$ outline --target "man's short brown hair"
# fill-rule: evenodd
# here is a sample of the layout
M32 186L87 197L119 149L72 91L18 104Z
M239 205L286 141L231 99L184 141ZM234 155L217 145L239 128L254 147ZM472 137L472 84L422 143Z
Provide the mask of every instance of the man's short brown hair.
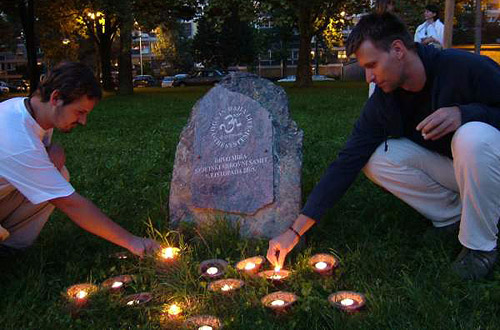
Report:
M42 102L48 102L53 91L57 90L59 91L64 104L68 104L85 95L88 97L100 100L102 96L101 88L91 69L82 63L70 62L61 62L46 74L42 77L37 89L33 94L40 97Z
M360 46L365 40L369 40L378 48L385 51L389 51L393 41L396 40L401 40L407 49L415 49L415 45L413 39L410 35L404 23L395 15L389 12L382 13L374 13L363 16L354 28L348 37L346 44L346 52L348 56L356 52Z

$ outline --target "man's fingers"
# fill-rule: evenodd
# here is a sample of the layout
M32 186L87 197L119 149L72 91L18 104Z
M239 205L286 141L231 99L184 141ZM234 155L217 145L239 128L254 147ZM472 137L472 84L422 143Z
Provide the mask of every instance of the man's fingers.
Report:
M285 259L288 252L283 249L281 249L278 258L277 263L280 268L282 268L284 264Z
M452 130L450 129L452 122L447 120L446 120L439 125L434 128L426 133L424 139L429 140L434 140L438 139L446 134Z
M276 246L275 243L270 242L269 247L267 254L267 258L269 262L273 265L276 265L278 261L276 257L276 252L279 251Z

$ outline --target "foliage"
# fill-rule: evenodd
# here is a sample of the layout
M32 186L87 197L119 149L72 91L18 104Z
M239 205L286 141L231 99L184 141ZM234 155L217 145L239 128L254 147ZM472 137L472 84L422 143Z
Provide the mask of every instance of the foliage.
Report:
M255 61L258 51L256 46L257 30L250 24L255 17L255 11L247 6L249 1L230 0L232 1L211 1L205 10L203 15L198 21L198 30L193 41L193 54L195 61L202 62L206 67L215 66L226 68L232 65L247 64L251 64Z
M116 221L134 233L144 235L159 230L153 237L183 247L182 261L175 271L158 275L149 260L119 260L108 257L120 248L84 232L60 213L53 214L35 245L14 261L0 263L0 322L2 329L159 329L162 304L174 301L190 304L185 310L188 316L199 313L216 315L222 319L226 329L409 329L497 329L500 322L500 266L495 267L492 281L460 282L450 275L449 266L460 247L455 237L429 239L425 234L431 225L398 199L380 189L361 176L337 205L307 235L307 248L293 250L284 266L293 270L294 276L281 289L292 291L300 297L297 303L284 317L275 316L260 305L260 297L279 288L262 281L245 277L246 285L232 298L211 293L206 288L207 282L198 277L197 266L202 260L215 257L226 259L232 264L243 257L266 254L267 242L241 239L232 228L220 223L212 228L183 227L180 232L168 230L167 202L174 157L180 133L188 119L191 107L208 89L187 87L183 89L141 89L132 96L105 97L90 116L87 126L68 134L55 133L54 139L65 147L73 184L79 192L92 200ZM312 89L286 87L292 117L304 132L302 190L305 199L346 140L366 98L367 89L364 83L316 83ZM109 277L126 273L137 275L137 280L125 293L151 291L158 295L149 305L129 309L120 304L121 294L100 293L89 308L72 317L66 309L62 294L67 287L75 283L89 281L99 284ZM344 289L360 291L367 295L367 309L360 314L343 314L328 305L326 298L330 292ZM341 258L340 278L321 279L307 268L307 257L316 252L333 252ZM240 277L231 266L228 276Z

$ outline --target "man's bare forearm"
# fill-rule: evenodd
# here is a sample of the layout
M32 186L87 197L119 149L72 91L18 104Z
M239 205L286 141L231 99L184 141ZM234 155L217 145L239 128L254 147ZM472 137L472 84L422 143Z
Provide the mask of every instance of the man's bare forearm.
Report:
M83 229L93 234L103 238L115 244L125 248L129 248L131 241L136 237L114 222L109 218L89 200L75 192L69 196L52 200L51 203L63 212L76 224Z

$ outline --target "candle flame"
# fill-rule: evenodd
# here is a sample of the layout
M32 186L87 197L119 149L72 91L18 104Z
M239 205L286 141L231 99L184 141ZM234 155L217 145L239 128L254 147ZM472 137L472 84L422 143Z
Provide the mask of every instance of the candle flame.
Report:
M174 304L172 304L168 309L168 311L167 311L169 315L174 316L179 315L182 311L182 310L178 305Z
M317 262L315 265L315 266L318 270L322 270L326 269L328 265L327 264L326 262L320 261L321 262Z
M255 268L256 267L255 263L250 262L245 265L245 270L251 270Z
M139 304L140 302L139 300L135 299L136 300L131 300L127 302L127 305L131 306L132 305Z
M342 304L340 305L346 306L350 306L354 304L354 300L349 298L347 298L343 299L340 303Z
M207 269L206 272L206 273L210 275L214 275L218 273L218 271L219 271L217 267L211 267Z
M277 300L275 300L271 302L271 305L274 306L282 306L286 303L283 300L279 299Z
M279 272L281 269L282 268L278 265L279 266L275 266L274 270L275 272Z
M81 299L85 298L88 294L85 290L81 290L76 294L76 298Z
M166 259L170 259L174 258L175 252L175 250L171 247L166 247L168 248L163 248L161 251L161 257Z
M214 329L210 326L204 325L200 327L199 326L198 330L212 330Z
M227 284L226 284L222 286L221 289L223 291L228 291L232 289L232 286L231 286Z

